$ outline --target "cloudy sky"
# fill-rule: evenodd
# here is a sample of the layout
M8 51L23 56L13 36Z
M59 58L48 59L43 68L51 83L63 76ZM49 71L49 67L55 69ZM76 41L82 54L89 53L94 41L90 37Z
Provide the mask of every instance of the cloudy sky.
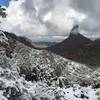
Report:
M47 40L62 40L67 36L68 36L71 29L75 24L79 24L81 33L87 36L95 37L100 36L100 7L99 9L100 4L100 0L0 0L0 2L1 4L6 5L7 9L6 13L8 14L6 18L5 19L1 19L2 21L1 25L0 26L3 30L5 30L16 33L17 35L21 35L26 36L32 39L42 39L40 38ZM4 2L2 3L2 1L6 1ZM9 6L8 4L9 2Z

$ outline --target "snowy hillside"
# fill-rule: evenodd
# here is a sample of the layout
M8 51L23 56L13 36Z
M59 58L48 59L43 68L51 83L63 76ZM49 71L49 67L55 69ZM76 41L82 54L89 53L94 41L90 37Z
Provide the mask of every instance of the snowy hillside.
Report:
M20 42L10 37L9 35L7 36L3 33L1 33L0 36L0 100L99 100L100 98L100 76L99 72L95 71L95 73L93 70L86 66L69 60L64 58L45 50L37 50L26 46Z

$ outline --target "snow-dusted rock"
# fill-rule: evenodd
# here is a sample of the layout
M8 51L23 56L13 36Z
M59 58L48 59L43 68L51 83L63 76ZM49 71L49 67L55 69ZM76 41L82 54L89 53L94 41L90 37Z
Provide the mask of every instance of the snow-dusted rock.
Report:
M72 84L74 85L68 88L61 88L58 86L52 86L54 85L49 86L43 81L34 82L28 81L25 80L24 77L19 76L19 74L16 70L4 69L0 68L0 100L98 100L98 99L100 96L100 89L94 89L90 86L86 87L79 86L78 84Z

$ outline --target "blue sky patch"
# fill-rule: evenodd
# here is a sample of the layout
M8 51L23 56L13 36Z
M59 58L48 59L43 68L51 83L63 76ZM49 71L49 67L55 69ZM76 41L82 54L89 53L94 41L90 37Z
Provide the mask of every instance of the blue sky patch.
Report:
M7 6L8 8L9 4L9 1L11 0L0 0L0 5Z

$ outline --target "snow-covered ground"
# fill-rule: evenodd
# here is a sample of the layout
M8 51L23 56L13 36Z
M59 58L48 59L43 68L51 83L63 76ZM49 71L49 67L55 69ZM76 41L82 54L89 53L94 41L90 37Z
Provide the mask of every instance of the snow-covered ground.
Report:
M26 81L24 77L19 76L18 72L14 70L6 69L4 69L0 68L0 100L99 100L100 94L100 89L94 89L90 86L86 87L79 86L78 84L73 84L73 86L71 87L66 88L66 87L61 88L57 86L48 86L48 84L43 81L34 82L28 81Z
M17 41L16 42L16 47L12 49L11 48L8 40L2 37L3 41L0 42L0 43L5 44L7 44L7 49L5 45L1 45L0 48L0 100L100 100L100 74L98 71L94 71L87 66L63 58L57 55L47 51L43 50L38 50L32 49ZM12 57L7 57L6 53L8 48L11 50L14 50L11 54Z

